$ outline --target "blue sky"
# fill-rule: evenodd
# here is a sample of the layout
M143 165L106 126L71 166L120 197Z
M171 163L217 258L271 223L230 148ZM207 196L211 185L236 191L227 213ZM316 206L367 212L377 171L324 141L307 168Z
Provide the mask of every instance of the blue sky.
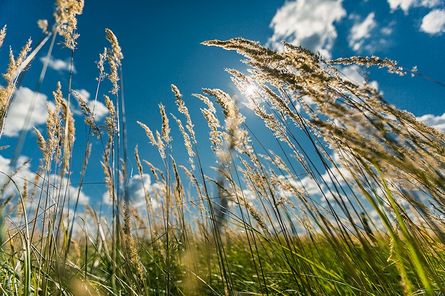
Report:
M168 113L176 110L170 84L175 83L182 92L194 118L202 118L199 113L200 103L190 96L205 87L222 89L233 94L235 90L223 68L245 68L236 54L219 49L202 46L200 42L210 39L227 39L233 37L245 37L278 49L282 40L318 51L327 58L372 54L397 60L401 66L408 68L417 66L423 77L400 77L374 69L369 70L350 67L342 69L345 75L358 82L366 77L370 81L375 81L387 101L413 113L428 123L445 131L445 104L444 99L445 2L440 0L339 1L335 0L261 1L257 0L193 1L140 1L86 0L84 13L79 17L78 31L80 35L75 53L75 72L72 88L93 93L96 83L97 70L95 64L99 54L107 43L104 37L104 28L111 28L118 37L125 57L123 62L130 151L138 143L143 159L158 159L157 153L150 148L143 132L136 124L137 119L155 128L160 126L158 102L165 103ZM39 19L51 20L54 0L0 0L0 26L8 24L8 34L0 53L0 69L6 69L9 44L17 52L30 36L37 43L42 36L35 22ZM39 92L48 95L47 101L51 101L51 93L59 79L66 86L67 79L66 62L69 56L69 50L63 47L59 37L52 59L51 67ZM33 92L42 66L39 56L25 75L21 85ZM37 148L35 136L29 132L25 147L21 154L34 160L30 170L35 169L40 153ZM16 135L13 129L8 135L1 138L1 145L12 145L9 149L1 151L1 157L10 160L14 151ZM102 181L98 150L90 166L90 175L93 183ZM78 126L76 158L81 159L85 137L84 127ZM85 195L100 196L104 190L103 185L85 185ZM197 133L203 137L207 137L207 130L200 127L204 124L203 119L196 119ZM35 125L43 130L44 113L36 115ZM182 145L182 138L174 128L172 136ZM25 113L18 105L14 114L18 116ZM206 150L208 143L202 141L202 150ZM25 99L28 93L22 89L20 93ZM255 125L253 119L247 114L248 119ZM83 120L78 116L77 120L80 124ZM255 126L258 132L262 132L260 127ZM44 97L40 103L47 104ZM180 155L185 153L178 149ZM210 156L204 158L210 161Z

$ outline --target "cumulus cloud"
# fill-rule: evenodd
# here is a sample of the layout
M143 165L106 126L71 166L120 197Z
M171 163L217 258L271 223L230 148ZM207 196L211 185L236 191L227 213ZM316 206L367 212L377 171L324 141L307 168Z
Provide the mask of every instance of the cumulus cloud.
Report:
M80 96L86 100L90 100L89 99L91 95L90 92L89 92L85 89L79 89L74 91L77 92L79 95L80 93Z
M342 187L345 191L349 192L349 190L346 186L350 181L351 183L352 177L348 169L337 163L338 170L331 167L329 174L328 171L321 175L321 180L316 180L310 176L307 176L300 180L302 187L308 196L314 197L316 196L320 197L322 201L327 200L342 199L346 200L347 196L348 195L344 196L344 194L338 194L336 188Z
M28 130L35 126L45 123L47 118L48 113L47 109L49 104L53 104L48 102L47 96L41 93L35 92L26 87L19 87L15 92L7 116L5 123L3 134L10 137L18 135L21 130Z
M46 57L41 57L41 62L45 64L47 62L48 67L52 69L60 72L65 71L69 71L70 69L70 62L66 60L57 59L51 56L48 57L44 56ZM75 67L73 65L73 72L75 73L76 71Z
M3 135L10 137L14 137L18 135L21 130L29 130L34 127L45 123L48 115L48 106L54 106L53 102L49 102L48 97L44 94L33 91L26 87L19 87L15 92L8 111L4 126ZM102 102L96 101L89 101L90 95L88 91L82 89L77 91L88 101L88 106L94 113L94 117L96 121L100 121L108 114L108 110ZM81 113L73 107L74 114L78 115Z
M146 194L151 197L151 202L154 209L158 208L161 205L158 201L157 197L162 196L165 191L165 185L158 183L152 183L151 180L150 175L146 174L141 175L135 175L130 178L127 185L128 194L130 201L131 205L137 209L145 209L146 199L145 200ZM107 205L112 205L112 200L107 191L103 196L103 202Z
M345 79L349 80L349 81L358 85L363 85L367 83L377 90L379 89L378 83L377 81L373 81L367 82L367 80L362 72L360 67L357 65L351 65L349 66L345 66L339 69L340 71L343 75Z
M85 99L89 108L94 114L94 120L97 122L101 121L109 112L105 105L101 102L99 101L89 100L90 98L90 94L87 90L83 89L78 89L80 90L75 90L75 92L79 93L81 97ZM76 110L75 114L79 115L82 113L78 110Z
M360 68L359 66L355 65L349 65L351 66L346 66L341 69L342 74L344 74L345 78L352 82L356 84L361 85L365 84L366 82L364 75L361 73Z
M412 5L413 6L416 1L414 0L388 0L388 4L390 5L391 10L393 10L393 11L399 8L403 10L406 13L409 9Z
M146 174L141 175L135 175L131 177L128 183L127 187L130 200L135 208L142 207L146 204L145 197L146 193L153 193L153 190L157 190L152 187L150 175Z
M349 37L349 44L352 49L356 51L360 50L363 46L365 40L369 38L371 34L370 34L373 29L377 26L375 19L375 13L371 11L364 20L358 21L352 26Z
M388 0L388 3L392 11L399 9L399 8L403 10L405 14L409 12L407 11L412 7L432 7L436 6L440 4L442 0Z
M433 10L423 17L420 29L424 32L430 34L440 34L444 32L445 32L445 10L443 9L436 9L434 10Z
M442 132L445 132L445 113L442 113L444 114L435 116L437 115L427 114L416 118L420 121Z
M31 169L30 160L27 156L19 156L16 168L11 167L11 160L0 155L0 187L2 190L0 198L0 202L7 200L12 201L7 204L6 214L7 212L6 221L11 225L7 227L12 231L24 226L24 220L22 216L17 214L14 208L21 204L18 202L19 192L23 194L26 182L28 196L24 201L25 208L29 217L33 217L37 210L39 197L42 196L43 200L47 200L47 208L56 209L59 191L64 193L69 203L65 203L65 207L63 211L63 218L65 225L72 222L74 212L73 207L78 196L79 198L79 205L84 206L89 204L89 197L83 191L79 191L78 187L71 185L67 178L54 174L47 175L44 180L42 175L37 178L36 173ZM85 214L81 208L76 214L76 218L73 230L75 234L90 224L90 230L95 229L90 221L91 217ZM62 185L62 191L55 190ZM40 214L42 210L43 204L40 204Z
M253 191L249 189L245 189L241 190L237 187L234 192L229 196L229 200L228 205L230 207L238 207L239 203L239 202L243 204L245 202L252 205L254 200L256 200L256 196L254 192Z
M94 120L97 122L101 121L108 113L109 112L105 105L101 102L97 101L89 101L88 104L88 106L92 111L94 115Z
M11 160L0 155L0 187L3 188L2 196L3 198L11 196L15 197L19 196L17 190L22 191L26 181L28 190L28 194L34 193L34 195L29 197L29 206L30 210L36 210L36 204L34 198L38 198L42 192L44 197L48 197L49 205L50 206L55 203L57 199L56 195L58 191L51 189L58 188L61 184L65 189L67 185L68 187L66 191L67 197L72 201L76 200L78 193L79 193L79 203L82 205L88 204L89 198L86 194L81 191L79 192L78 188L70 185L68 185L68 179L55 174L50 174L44 181L42 177L36 178L36 173L31 170L30 159L25 156L20 156L17 162L17 167L15 168L11 167ZM11 177L14 182L9 181ZM50 190L46 191L48 187Z
M273 36L269 39L269 43L275 47L279 47L281 41L286 41L295 45L300 45L310 50L318 52L329 59L332 48L337 36L337 32L334 24L343 18L347 14L342 5L342 0L298 0L296 1L288 1L277 11L270 25L273 30Z

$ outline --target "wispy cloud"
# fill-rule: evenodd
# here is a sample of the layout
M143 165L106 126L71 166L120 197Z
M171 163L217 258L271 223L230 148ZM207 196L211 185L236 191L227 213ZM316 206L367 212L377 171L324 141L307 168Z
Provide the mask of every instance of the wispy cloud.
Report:
M437 9L433 10L423 17L420 29L424 32L432 35L439 34L445 32L445 10L440 9Z
M405 14L407 14L410 8L415 7L434 7L440 4L442 0L388 0L388 3L392 11L394 11L400 8L400 9L404 11Z
M45 123L47 118L48 112L47 108L49 103L46 95L41 93L35 92L26 87L19 87L15 93L6 118L3 134L10 137L17 136L21 130L28 130L35 126Z
M375 13L371 12L364 20L358 21L352 26L349 37L349 44L352 49L356 51L360 50L363 46L366 39L370 38L372 30L376 28L377 24L375 20Z
M70 62L68 61L63 60L54 58L55 57L49 56L51 57L43 57L40 59L42 63L48 62L48 67L52 69L60 72L63 71L69 71L70 69ZM75 74L76 70L73 64L73 71Z
M395 24L394 20L393 22L391 22L387 25L383 27L380 29L380 33L384 36L388 36L392 34L393 32L393 28Z
M443 115L437 115L427 114L416 118L420 121L442 132L445 132L445 113L441 114Z
M337 36L337 32L334 24L342 19L347 14L342 5L342 0L298 0L286 2L275 14L270 25L273 30L273 34L269 41L274 47L278 47L283 40L295 45L300 45L310 50L318 52L326 57L330 57L332 48Z

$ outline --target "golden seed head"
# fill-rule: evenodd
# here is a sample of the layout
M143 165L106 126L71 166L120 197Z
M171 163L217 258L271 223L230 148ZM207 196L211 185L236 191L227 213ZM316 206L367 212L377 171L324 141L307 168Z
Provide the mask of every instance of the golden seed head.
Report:
M162 119L162 138L164 142L168 145L171 141L172 140L170 136L170 130L169 121L165 110L165 106L163 104L159 104L159 107Z
M79 36L76 32L77 28L77 16L82 14L84 6L84 0L56 0L56 8L54 16L56 23L56 30L58 34L64 38L65 42L65 46L73 50L77 45L76 41Z
M118 40L116 36L111 29L107 28L105 29L106 37L106 38L110 43L112 51L112 55L117 64L121 64L120 63L123 58L123 55Z
M37 22L38 27L41 29L44 34L47 34L48 32L48 21L45 19L39 19Z
M152 131L151 130L147 125L139 121L137 121L137 124L144 129L149 140L152 145L155 146L157 145L157 142Z
M197 143L194 130L194 126L188 109L185 103L179 90L176 85L172 84L171 87L172 91L174 94L176 98L176 103L178 107L178 111L183 114L186 118L186 127L190 135L192 142L193 140L193 143Z
M6 37L7 27L5 24L2 29L0 31L0 46L1 48L3 44Z
M105 69L104 64L108 57L108 52L107 48L104 48L104 52L99 54L99 59L97 63L97 67L99 71L99 75L97 79L99 81L103 80L106 74L105 73Z

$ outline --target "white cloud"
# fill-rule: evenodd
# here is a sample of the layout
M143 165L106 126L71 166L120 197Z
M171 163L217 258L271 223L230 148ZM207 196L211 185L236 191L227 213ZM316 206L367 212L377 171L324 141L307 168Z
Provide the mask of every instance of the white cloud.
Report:
M349 44L352 49L356 51L360 50L362 47L365 40L370 37L370 35L371 31L375 28L377 24L375 20L375 14L376 13L372 12L368 14L368 15L364 20L360 22L356 22L352 27L350 33L349 40Z
M394 22L391 23L387 26L386 27L382 27L380 31L384 36L388 36L392 34L393 30L393 28Z
M101 121L108 113L109 112L105 105L101 102L97 101L89 101L88 104L88 106L93 113L94 115L94 120L97 122Z
M11 105L9 109L5 123L3 134L7 136L17 136L21 130L28 130L35 126L46 122L48 105L53 103L48 103L47 96L41 93L35 92L26 87L19 87L15 92ZM28 121L26 125L24 123Z
M158 197L163 196L163 192L165 192L165 185L158 183L151 183L150 175L146 174L140 175L139 174L133 176L129 179L127 187L129 199L132 206L139 210L145 210L146 201L145 197L147 193L151 197L152 207L155 209L159 207ZM103 202L108 205L112 205L112 200L110 197L108 191L103 196Z
M228 205L230 207L238 207L239 203L243 204L245 202L252 205L254 200L256 199L256 195L253 191L249 189L245 189L241 190L237 187L235 190L231 189L236 192L234 192L230 193Z
M295 45L300 45L310 50L319 52L324 56L329 58L337 33L334 23L342 19L346 14L341 0L299 0L286 2L275 14L270 25L274 32L269 41L274 47L279 47L281 41L286 41Z
M360 67L356 65L349 65L351 66L346 66L342 68L340 70L343 75L344 73L345 78L354 83L360 85L362 85L366 83L366 81L364 77L360 71Z
M41 93L35 92L26 87L19 87L15 92L9 109L7 115L3 132L3 135L11 137L17 136L21 130L29 130L34 127L45 123L48 115L48 106L54 106L53 102L49 102L47 96ZM100 121L108 114L108 110L105 105L101 102L88 101L90 95L88 91L83 89L77 90L88 102L88 106L94 113L94 117L96 121ZM71 107L75 115L79 115L81 113L72 106Z
M0 201L11 197L11 202L6 205L12 208L7 208L5 213L7 213L6 220L10 225L8 228L13 231L24 226L24 221L22 216L16 214L15 207L21 208L19 201L19 192L23 193L25 182L27 185L27 197L24 202L28 217L33 217L36 213L40 196L47 201L46 205L47 209L56 209L57 199L57 195L61 192L55 189L62 185L62 191L69 200L69 204L65 202L65 207L63 211L63 218L65 225L71 223L74 211L73 210L76 199L79 193L79 206L86 206L89 202L89 198L83 191L79 191L77 187L68 184L68 179L54 174L46 175L44 181L42 176L36 179L36 173L31 170L30 163L30 159L24 156L20 156L17 161L17 169L12 168L10 164L11 160L0 155L0 187L3 189ZM80 225L84 224L82 221L90 222L91 218L83 212L82 207L77 211L74 227L74 233L78 233L81 229ZM42 213L44 204L41 202L39 211ZM14 181L10 181L9 177Z
M406 13L409 9L412 5L413 6L416 1L417 0L388 0L388 4L389 4L392 11L393 11L399 8L403 10Z
M145 205L145 197L146 193L149 193L151 189L151 179L149 175L144 173L141 177L141 175L135 175L131 177L127 185L128 195L133 205L137 208Z
M42 63L48 62L48 67L54 70L59 71L69 71L70 69L70 62L59 59L57 59L51 56L50 55L48 59L46 56L40 59ZM73 65L73 72L75 73L76 71L75 67Z
M81 89L79 90L75 90L86 102L87 100L87 104L90 109L94 114L94 120L97 122L101 121L109 112L105 105L102 102L93 100L89 101L90 97L90 93L86 90L85 89ZM74 111L75 109L75 114L77 115L81 115L81 111L73 108Z
M394 11L398 9L399 8L403 10L405 14L409 12L407 11L412 7L433 7L438 5L443 1L441 0L388 0L388 3L392 11Z
M81 97L88 101L90 97L90 93L87 90L83 89L78 89L80 90L76 90L74 91L78 93L82 96Z
M416 118L418 120L442 132L445 132L445 113L442 113L444 114L435 116L437 115L427 114Z
M441 9L436 9L434 10L433 10L423 17L420 30L429 34L439 34L445 32L445 10Z
M368 82L367 81L359 66L357 65L352 65L348 66L344 66L338 70L344 75L344 78L355 84L359 85L363 85ZM371 81L367 83L377 90L379 89L378 82L376 81Z
M35 211L37 205L34 198L38 198L42 190L44 198L48 197L48 207L56 203L57 198L56 197L58 191L52 189L57 188L61 185L65 188L67 187L68 179L55 174L47 175L44 181L42 176L36 179L36 174L31 170L30 163L30 159L24 156L20 156L17 161L17 168L11 167L11 160L0 155L0 176L0 184L4 191L2 194L3 197L12 196L18 196L15 184L22 193L25 182L27 182L28 190L28 194L34 193L34 195L29 197L29 205L26 206ZM69 184L65 194L70 200L72 205L78 196L78 188L70 185ZM79 202L82 206L88 204L90 198L80 190L79 197ZM14 181L15 185L11 182L9 182L9 177Z

